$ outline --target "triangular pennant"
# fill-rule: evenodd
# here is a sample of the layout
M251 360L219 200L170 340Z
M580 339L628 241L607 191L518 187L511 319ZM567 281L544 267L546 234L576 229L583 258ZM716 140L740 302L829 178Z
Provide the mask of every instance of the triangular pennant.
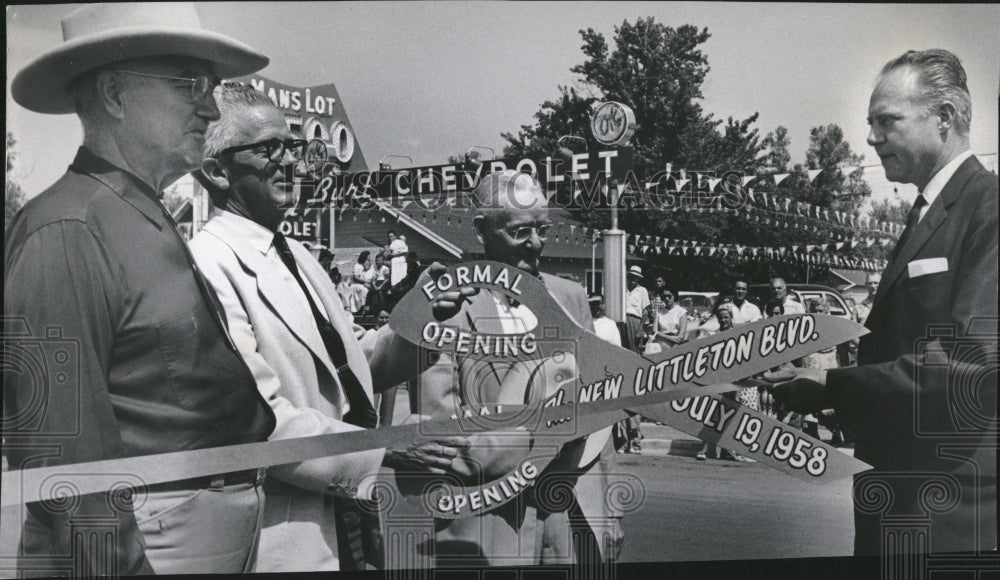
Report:
M807 171L809 178L810 183L811 183L815 180L816 176L824 170L822 169L813 169Z

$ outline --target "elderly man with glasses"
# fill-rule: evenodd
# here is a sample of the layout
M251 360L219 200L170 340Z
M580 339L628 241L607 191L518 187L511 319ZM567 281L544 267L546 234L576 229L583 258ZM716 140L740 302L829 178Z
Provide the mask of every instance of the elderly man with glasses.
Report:
M220 115L212 94L220 78L250 74L269 64L265 56L235 40L202 29L195 8L188 4L118 4L84 6L62 19L64 43L41 54L13 77L10 91L17 104L44 114L77 113L83 128L83 144L63 178L28 203L7 228L4 327L45 343L55 337L65 348L37 361L45 368L54 363L67 372L43 374L4 372L4 437L12 468L68 464L265 441L275 426L274 414L256 389L252 374L229 338L214 294L196 269L182 237L159 199L165 187L201 164L207 126ZM260 470L248 470L143 487L143 474L92 474L119 480L142 493L100 493L29 504L21 541L19 566L21 575L102 575L228 573L252 571L263 498ZM76 479L59 484L70 490Z
M584 566L615 559L621 544L620 521L603 497L608 485L605 461L613 452L608 428L565 444L546 471L559 490L536 486L517 501L509 502L478 516L438 522L435 548L436 566L563 564L575 563ZM540 272L541 258L551 224L546 199L538 183L529 174L507 171L485 175L474 191L476 213L472 224L487 260L502 262L541 279L550 294L579 326L595 331L587 296L579 284ZM419 377L417 412L434 417L449 417L461 406L538 403L576 377L575 358L571 352L560 360L493 362L447 354ZM506 477L536 445L545 446L544 438L532 442L528 432L491 432L469 436L471 447L462 450L447 472L467 485L476 485ZM535 330L539 320L529 307L486 289L475 294L470 286L439 294L439 299L461 304L461 312L442 324L485 334L517 334ZM554 492L567 501L546 501Z
M207 223L191 242L192 253L223 305L234 342L255 376L258 388L273 410L277 423L272 439L303 437L377 427L372 393L396 385L416 373L416 349L396 341L381 341L347 319L342 301L325 270L303 245L277 231L285 210L294 203L295 170L304 168L300 162L306 142L293 136L282 113L265 94L247 85L226 84L217 96L222 117L208 128L205 160L196 176L208 188L215 207ZM383 567L377 541L371 538L378 521L368 522L352 499L371 499L371 478L382 466L442 474L466 442L462 437L415 443L405 449L382 449L323 458L270 468L265 488L267 498L257 568L259 572L363 570L369 565ZM362 334L371 344L372 361L383 369L374 385L371 370L358 339Z

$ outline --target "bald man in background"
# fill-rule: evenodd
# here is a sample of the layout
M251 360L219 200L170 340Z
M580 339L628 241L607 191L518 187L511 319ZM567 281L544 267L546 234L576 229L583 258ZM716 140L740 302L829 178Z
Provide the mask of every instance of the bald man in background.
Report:
M572 488L573 496L567 505L553 506L535 498L546 494L533 488L517 499L480 516L439 522L435 550L438 566L475 564L496 566L542 564L587 564L598 553L604 562L616 559L621 543L620 514L614 513L603 497L608 484L605 458L614 453L608 428L565 444L544 473L560 475L559 480ZM594 333L587 295L578 284L538 271L550 222L546 199L538 183L529 174L507 171L486 175L474 192L477 211L472 224L478 239L483 245L486 259L508 264L540 278L550 293L578 325ZM496 363L443 354L437 364L422 374L419 383L419 414L436 417L449 416L464 405L540 403L552 390L576 380L575 358L571 353L558 365L543 364L533 380L519 363ZM468 485L490 482L511 472L529 452L530 439L506 433L470 435L470 447L452 462L452 473ZM509 301L504 295L484 290L471 297L456 289L454 298L463 302L460 313L442 324L483 333L514 334L527 332L537 325L535 314L524 305Z

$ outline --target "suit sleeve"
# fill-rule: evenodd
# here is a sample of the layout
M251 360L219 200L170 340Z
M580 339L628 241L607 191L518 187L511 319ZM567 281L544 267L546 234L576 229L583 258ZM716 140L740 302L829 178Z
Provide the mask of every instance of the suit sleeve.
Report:
M976 346L975 351L963 350L961 360L951 359L945 364L927 364L923 357L908 353L893 361L850 368L831 370L828 376L828 384L837 409L848 415L856 415L864 409L894 401L912 404L914 392L945 402L947 385L965 377L973 379L981 369L973 362L995 356L997 325L998 280L997 275L998 249L998 218L996 186L985 196L986 204L975 211L964 237L955 275L949 317L956 330L956 337L964 337L964 344ZM992 401L995 410L996 393L980 393ZM948 420L948 413L935 413L939 420ZM935 425L948 430L954 428L949 425Z
M381 392L396 386L419 375L432 366L437 359L436 355L420 348L394 333L386 324L381 329L364 333L359 342L369 362L374 392Z
M21 242L9 244L5 268L5 328L20 326L30 337L18 342L5 341L6 355L13 356L14 349L22 346L22 358L37 362L42 370L50 363L44 344L66 345L71 358L75 352L78 374L70 373L68 380L60 385L56 373L43 384L35 381L46 375L17 371L6 364L4 373L5 423L4 435L12 467L30 468L120 458L125 454L123 440L111 402L107 379L114 346L114 334L121 303L121 276L98 236L82 222L64 221L44 226ZM26 506L35 517L54 532L53 554L72 554L82 573L97 575L116 574L153 574L130 504L101 494L93 494L62 501L33 503ZM89 550L79 550L78 541L88 542L86 532L72 529L88 520L102 522L99 536L105 536L108 518L113 522L113 546L94 546ZM41 395L46 403L39 414L20 421L10 419L30 410ZM113 554L113 563L91 554Z
M201 269L215 290L226 314L230 336L254 376L258 389L275 414L276 426L269 439L287 439L360 430L361 428L336 419L310 407L298 407L282 395L282 380L259 351L258 338L236 287L226 274L221 262L225 258L209 254L204 247L194 244L192 248ZM367 476L378 471L384 454L382 449L313 459L298 463L276 466L269 469L269 475L302 489L319 493L330 492L340 495L353 496L358 493L358 484ZM237 264L233 270L242 276L242 269Z

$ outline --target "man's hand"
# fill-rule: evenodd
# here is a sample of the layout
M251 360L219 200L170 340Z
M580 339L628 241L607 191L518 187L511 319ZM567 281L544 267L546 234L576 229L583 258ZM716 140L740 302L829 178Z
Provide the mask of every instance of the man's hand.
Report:
M773 396L776 401L785 405L794 411L803 414L814 413L833 406L826 386L827 370L818 369L789 367L770 372L764 373L764 379L775 384L767 389Z
M412 443L404 449L398 449L390 448L386 450L383 465L404 472L419 472L439 474L443 474L451 471L452 463L461 450L468 449L469 441L463 437L447 437L435 440Z
M470 445L469 439L459 436L452 436L434 440L413 442L404 448L387 448L383 461L383 465L402 472L417 472L441 474L452 471L452 463L462 450L468 449ZM405 419L401 424L410 424L432 419L428 415L412 414Z
M432 311L435 318L438 322L442 322L451 318L457 314L461 309L463 303L471 297L479 293L479 289L471 286L462 286L450 291L439 293L431 303ZM447 268L438 262L434 262L426 269L433 280L437 281L443 274L447 272Z

